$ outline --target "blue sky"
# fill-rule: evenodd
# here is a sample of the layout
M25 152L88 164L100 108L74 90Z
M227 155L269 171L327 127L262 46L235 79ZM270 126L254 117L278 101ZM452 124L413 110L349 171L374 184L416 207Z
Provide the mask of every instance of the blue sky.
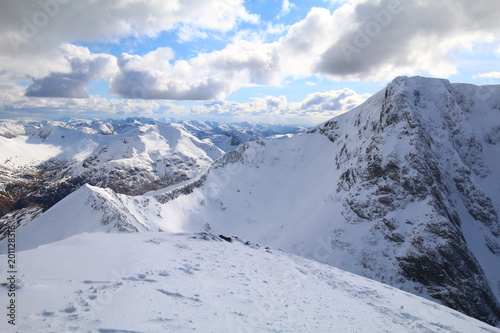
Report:
M495 0L472 1L336 0L299 1L295 0L254 1L232 0L109 1L43 0L35 1L19 0L0 2L0 118L118 118L132 116L231 121L243 120L287 123L316 124L353 108L399 75L418 75L446 78L453 82L483 84L500 84L500 3Z

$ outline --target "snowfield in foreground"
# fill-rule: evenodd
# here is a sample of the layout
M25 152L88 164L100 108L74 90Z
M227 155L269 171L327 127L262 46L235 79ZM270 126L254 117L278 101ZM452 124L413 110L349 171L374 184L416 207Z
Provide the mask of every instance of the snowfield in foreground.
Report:
M234 239L225 239L209 234L171 234L155 232L127 234L85 233L34 249L17 253L18 265L17 315L16 326L9 325L5 316L0 322L0 332L193 332L457 332L500 332L500 330L448 308L388 286L317 262ZM6 272L7 259L5 255L0 255L0 271ZM5 299L2 294L2 306L5 310Z

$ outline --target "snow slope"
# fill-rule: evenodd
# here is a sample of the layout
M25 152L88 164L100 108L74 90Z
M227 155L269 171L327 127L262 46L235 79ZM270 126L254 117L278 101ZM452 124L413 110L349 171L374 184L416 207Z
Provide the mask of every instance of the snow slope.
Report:
M224 151L227 152L235 149L244 142L255 141L267 139L274 139L283 137L287 137L306 132L306 128L299 126L295 126L280 124L268 124L247 122L226 124L214 121L178 121L182 126L192 134L198 138L204 140L208 140Z
M5 317L0 320L0 331L5 332L193 332L451 332L500 332L500 330L450 309L410 294L320 263L277 251L273 251L234 239L229 242L211 234L186 234L146 233L124 234L84 233L36 249L17 253L18 261L17 317L15 326L9 325ZM0 269L5 272L6 256L0 255ZM5 309L7 299L3 296L0 302Z
M69 195L61 202L50 208L46 213L39 216L31 223L26 224L17 235L16 244L17 249L21 250L34 248L38 246L62 240L71 236L87 232L135 232L156 231L160 230L174 233L183 231L183 228L176 228L171 225L165 225L160 205L156 200L152 200L146 197L133 197L116 193L109 189L104 189L87 185L85 185ZM0 249L5 251L5 246L3 242Z

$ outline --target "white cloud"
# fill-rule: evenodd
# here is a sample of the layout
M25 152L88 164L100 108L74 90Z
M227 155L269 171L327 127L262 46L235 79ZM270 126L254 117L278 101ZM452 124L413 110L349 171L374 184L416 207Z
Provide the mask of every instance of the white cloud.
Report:
M282 6L281 13L284 14L288 14L290 11L290 4L289 0L283 0L282 2Z
M292 3L288 0L283 0L282 2L281 15L285 15L289 14L291 9L294 8L296 8L296 5Z
M482 78L489 79L500 78L500 72L496 71L492 71L494 72L483 73L475 75L474 78Z
M178 41L182 43L189 42L198 39L203 39L208 38L208 34L204 31L197 29L196 29L189 25L183 25L179 28L178 35Z
M58 97L83 97L87 96L87 89L90 81L107 80L114 76L117 70L116 59L114 56L107 54L93 54L87 48L64 43L56 49L45 55L40 57L36 57L27 55L22 55L12 58L0 55L0 82L25 81L32 81L27 93L33 96Z
M65 44L60 47L60 50L70 67L70 71L54 72L50 73L49 75L39 79L34 78L32 84L26 89L26 96L43 97L59 97L82 98L88 97L87 91L90 81L97 81L101 79L109 79L114 75L117 70L116 61L115 57L107 54L91 54L87 48L75 46L70 44Z
M156 36L162 31L174 29L179 25L195 30L208 30L222 32L226 32L232 29L240 22L244 21L254 23L259 22L259 17L246 11L243 0L194 0L150 1L140 0L118 1L97 0L91 1L59 0L42 0L38 1L24 0L4 1L0 13L0 48L2 54L13 56L21 53L42 52L50 51L65 42L82 41L117 41L121 38L129 36Z
M404 73L409 74L422 71L438 76L449 76L457 71L451 54L470 48L475 42L492 42L498 39L500 32L500 21L496 15L500 10L500 2L493 0L483 0L478 2L445 0L441 1L428 0L416 1L382 0L377 2L367 1L357 1L346 4L334 12L333 19L337 27L346 27L333 36L328 50L323 54L316 70L337 79L380 79L385 80Z
M173 56L172 50L168 48L160 48L143 56L123 54L118 60L119 73L111 80L110 91L115 94L121 97L135 99L158 99L181 100L201 100L221 98L227 95L229 89L226 82L202 69L199 71L191 64L183 60L171 64Z
M258 44L241 40L236 43L228 45L225 49L199 55L189 60L172 61L170 54L165 54L164 48L153 51L142 57L123 54L117 62L121 72L111 81L111 91L119 96L127 98L157 99L194 100L222 99L241 86L256 84L279 84L279 71L276 67L279 63L279 57L273 44Z
M17 84L12 83L4 84L0 83L0 99L4 102L0 107L3 117L39 117L56 119L65 116L85 118L144 116L156 118L168 117L208 119L228 121L251 120L267 122L294 123L314 125L345 112L363 102L368 96L360 95L349 89L335 90L308 95L302 102L288 102L285 96L269 96L258 98L246 103L239 103L232 101L208 101L201 105L189 106L175 104L169 101L157 100L112 99L91 96L87 99L28 97L24 94L25 88Z
M267 28L265 32L265 35L280 35L284 33L288 28L286 25L282 24L273 24L270 22L267 23Z

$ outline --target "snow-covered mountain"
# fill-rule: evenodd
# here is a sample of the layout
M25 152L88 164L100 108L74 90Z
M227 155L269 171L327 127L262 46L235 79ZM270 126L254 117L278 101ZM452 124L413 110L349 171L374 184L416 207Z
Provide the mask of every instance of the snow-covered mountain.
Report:
M227 152L235 149L240 145L246 142L268 139L287 138L307 131L305 127L279 124L269 124L246 122L228 124L212 121L207 121L203 122L197 121L177 121L192 134L201 140L208 139L218 147Z
M236 236L262 245L311 258L439 302L466 314L497 326L500 318L500 149L500 86L476 86L450 83L446 80L398 77L384 89L356 108L319 126L308 133L281 140L247 142L216 160L208 170L183 183L133 197L90 186L82 187L17 232L19 249L30 249L88 231L133 231L206 232Z
M147 118L129 118L118 120L89 120L67 119L59 121L0 121L0 177L0 214L4 223L20 223L29 221L84 184L88 184L111 189L116 192L134 195L161 188L190 179L209 167L212 161L225 153L218 146L228 149L236 148L239 143L274 136L278 133L294 133L305 130L301 128L246 123L226 125L213 122L163 122ZM4 233L0 226L0 234Z
M266 249L238 239L210 234L172 234L154 232L127 234L84 233L35 249L18 253L19 271L16 295L18 309L14 325L9 324L5 315L0 322L0 332L61 332L140 333L167 332L349 332L431 332L498 333L500 330L448 308L416 296L315 261L277 251ZM0 271L6 271L7 257L0 254ZM0 301L3 307L6 297L2 297ZM0 286L1 291L7 293L4 286Z
M453 85L445 80L399 77L361 106L319 126L308 134L281 141L248 143L218 160L209 172L203 185L193 190L191 194L173 199L171 192L155 196L163 205L163 216L168 216L168 223L185 226L188 231L205 226L217 233L237 235L271 247L314 258L332 265L438 301L463 312L491 323L498 323L500 316L500 225L498 219L500 212L500 90L499 86L480 87L458 84Z
M4 221L17 222L26 221L53 205L73 191L86 183L101 187L110 188L119 193L140 194L184 181L191 178L210 166L213 160L221 156L224 152L208 141L201 141L177 124L166 125L152 120L136 119L128 119L121 121L84 121L80 120L28 122L3 121L0 125L0 159L3 163L0 167L0 197L1 215Z

